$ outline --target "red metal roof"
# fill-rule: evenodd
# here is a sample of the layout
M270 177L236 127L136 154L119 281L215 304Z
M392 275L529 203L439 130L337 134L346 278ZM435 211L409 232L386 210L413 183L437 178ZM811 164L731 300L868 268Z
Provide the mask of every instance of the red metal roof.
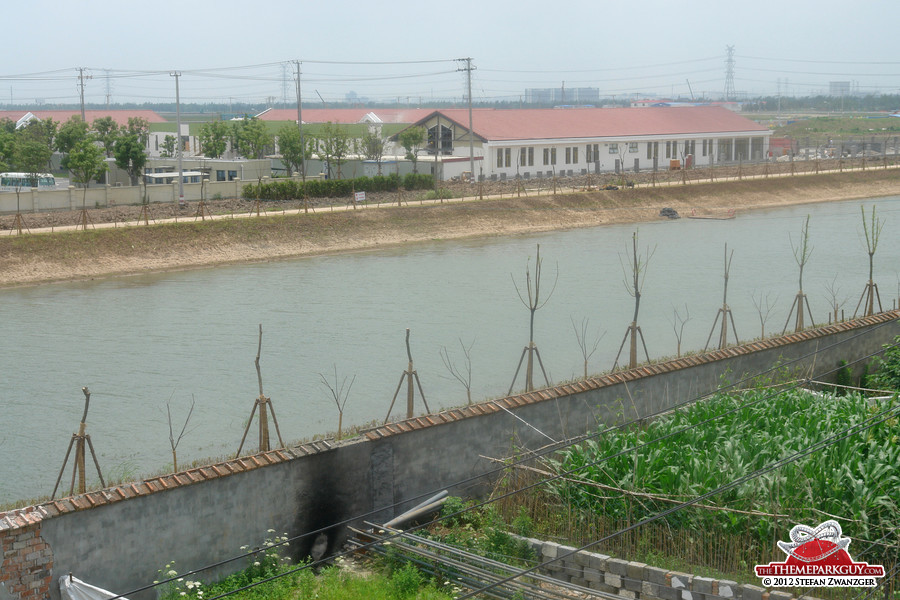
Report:
M489 141L544 139L556 139L645 136L672 136L693 134L748 133L770 132L768 128L725 108L714 106L693 107L597 108L547 109L473 109L473 129L477 135ZM467 129L469 121L467 109L445 109L437 112ZM417 122L423 123L428 117Z
M329 122L341 124L360 123L367 114L372 113L384 123L411 124L434 112L434 109L422 108L324 108L314 109L302 108L302 118L304 123L324 123ZM259 115L260 120L267 121L297 121L297 109L271 109Z
M168 122L153 110L138 109L134 110L85 110L86 123L90 123L102 117L110 116L120 126L126 126L129 117L140 117L146 119L150 124ZM74 116L81 117L81 110L24 110L8 111L0 111L0 120L7 118L15 122L30 112L39 119L44 120L50 118L60 123L64 123Z

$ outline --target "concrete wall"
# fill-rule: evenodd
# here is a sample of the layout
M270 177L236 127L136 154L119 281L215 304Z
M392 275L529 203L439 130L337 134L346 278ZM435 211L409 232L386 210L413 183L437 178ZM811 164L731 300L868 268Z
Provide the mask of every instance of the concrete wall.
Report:
M18 202L19 211L26 213L59 210L81 210L83 203L86 208L105 207L117 205L136 205L141 203L145 190L144 186L101 186L91 187L86 190L71 186L66 189L49 190L25 189L20 191ZM231 181L184 184L184 195L186 201L199 201L203 192L207 200L218 196L222 198L241 198L244 182L235 180ZM170 203L178 201L178 183L146 186L146 193L151 203ZM0 213L17 213L17 198L15 192L1 192L0 197ZM201 191L201 185L206 188Z
M83 580L118 593L126 593L157 579L157 570L173 559L180 573L237 555L241 545L259 546L269 528L293 537L330 526L329 551L346 537L345 519L382 521L413 505L420 497L448 487L455 495L479 495L489 489L496 465L482 457L505 457L515 449L544 447L550 442L596 430L598 424L648 415L717 389L725 377L737 382L743 373L761 373L780 361L797 374L824 373L836 369L842 359L850 360L877 350L900 334L899 311L644 367L385 425L344 443L319 442L237 459L0 514L0 600L29 600L59 596L54 581L70 571ZM207 579L245 567L236 561L197 578ZM292 545L295 557L307 555L312 536ZM152 591L130 595L133 600L154 598Z
M528 542L541 562L540 572L563 582L622 597L631 600L790 600L797 598L790 593L776 590L770 592L761 587L729 580L721 580L653 567L641 562L623 560L597 553L576 550L575 548L528 538ZM803 595L804 600L817 600L811 596Z

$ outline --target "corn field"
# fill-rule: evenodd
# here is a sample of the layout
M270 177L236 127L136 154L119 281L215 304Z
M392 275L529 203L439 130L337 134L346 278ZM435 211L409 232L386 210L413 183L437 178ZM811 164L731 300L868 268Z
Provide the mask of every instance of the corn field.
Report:
M749 575L752 584L753 565L786 558L775 542L788 539L788 533L795 524L814 526L831 518L837 519L852 542L848 550L854 560L884 565L887 581L900 558L900 430L897 417L898 399L872 400L860 395L832 396L797 390L777 392L759 389L732 395L721 394L644 425L627 430L609 432L563 452L548 462L550 471L562 476L553 483L549 498L536 501L532 509L545 512L544 517L558 520L557 531L568 531L573 541L588 543L741 478L888 410L893 417L860 433L836 441L804 457L618 537L596 549L603 553L673 556L726 573ZM896 591L898 578L885 582L888 598ZM835 592L815 590L814 597L833 597Z

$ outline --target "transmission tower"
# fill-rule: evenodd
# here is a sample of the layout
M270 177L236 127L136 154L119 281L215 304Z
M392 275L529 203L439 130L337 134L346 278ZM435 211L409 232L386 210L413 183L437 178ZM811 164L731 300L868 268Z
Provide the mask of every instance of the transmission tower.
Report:
M733 101L735 97L734 78L734 67L735 63L734 56L734 46L732 45L726 47L727 57L725 63L726 67L725 90L725 101Z

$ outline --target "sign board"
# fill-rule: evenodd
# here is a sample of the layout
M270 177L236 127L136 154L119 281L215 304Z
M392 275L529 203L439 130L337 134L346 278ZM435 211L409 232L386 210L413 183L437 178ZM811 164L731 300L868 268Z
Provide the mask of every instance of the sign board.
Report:
M366 195L365 191L358 191L360 192L355 192L355 202L358 203L364 203L365 201Z

